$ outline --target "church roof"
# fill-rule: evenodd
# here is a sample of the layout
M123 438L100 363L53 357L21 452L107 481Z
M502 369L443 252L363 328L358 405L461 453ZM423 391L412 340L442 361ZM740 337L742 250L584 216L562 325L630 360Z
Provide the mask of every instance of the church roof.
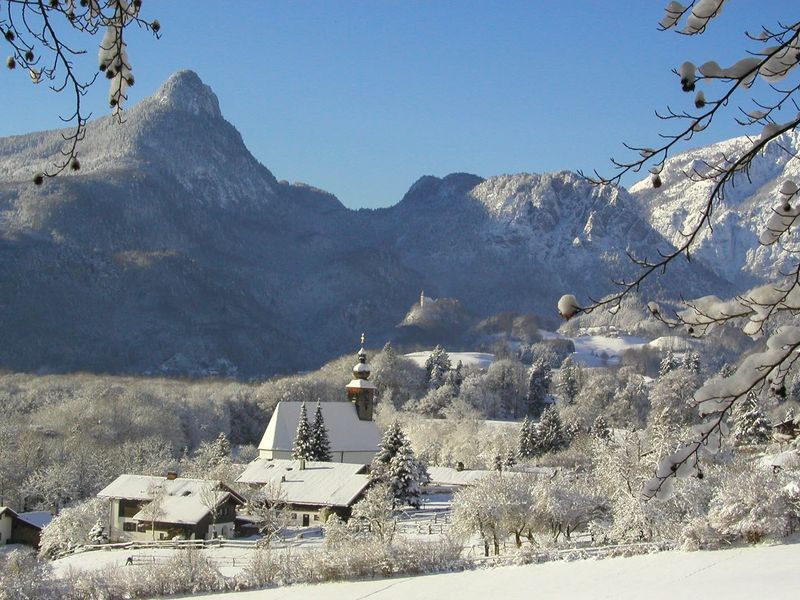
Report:
M351 451L377 451L380 441L380 436L374 421L363 421L358 418L355 407L350 402L321 402L320 405L332 452ZM259 446L259 450L277 450L292 451L298 425L301 402L279 402L275 409ZM313 424L313 410L309 418L309 424Z
M350 506L368 485L368 476L363 473L367 465L359 464L307 461L301 471L300 461L276 459L257 459L250 464L236 481L240 483L268 485L279 489L286 503L293 504L325 505L334 506Z

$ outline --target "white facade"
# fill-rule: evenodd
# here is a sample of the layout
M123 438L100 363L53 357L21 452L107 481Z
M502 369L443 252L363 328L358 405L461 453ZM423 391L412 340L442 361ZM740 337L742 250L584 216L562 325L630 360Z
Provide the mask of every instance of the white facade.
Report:
M0 545L9 543L12 533L14 516L10 509L4 507L0 507Z
M320 404L328 435L333 462L365 464L369 464L377 452L380 441L380 435L374 422L359 420L355 408L350 402L323 402ZM258 448L260 458L269 459L290 459L298 425L301 402L280 402L275 409ZM313 405L308 405L312 414L308 417L313 421Z
M347 451L341 450L339 451L331 451L331 462L361 464L370 464L377 451ZM288 460L292 460L292 454L291 450L263 450L259 447L259 458L263 458L269 460L279 459Z

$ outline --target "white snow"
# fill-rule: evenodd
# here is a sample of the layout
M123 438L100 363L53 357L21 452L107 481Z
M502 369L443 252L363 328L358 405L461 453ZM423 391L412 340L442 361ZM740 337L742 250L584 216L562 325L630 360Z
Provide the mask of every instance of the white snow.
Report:
M299 461L274 459L275 460L257 459L251 463L237 480L238 483L261 484L278 487L285 496L284 500L291 504L307 504L325 506L350 506L368 485L368 477L362 473L366 470L366 465L350 463L316 462L307 461L301 471Z
M494 354L477 352L448 352L451 364L454 369L460 360L464 367L471 367L481 369L487 369L495 360ZM403 355L413 361L420 367L424 367L427 360L432 351L421 351Z
M779 600L796 598L800 584L800 544L774 545L688 553L676 551L638 556L508 567L435 575L287 587L245 592L200 596L218 600L299 600L303 599L348 600L368 597L372 600L406 600L410 598L458 598L462 600L496 598L529 598L610 599L687 600L721 598L732 600L760 598Z

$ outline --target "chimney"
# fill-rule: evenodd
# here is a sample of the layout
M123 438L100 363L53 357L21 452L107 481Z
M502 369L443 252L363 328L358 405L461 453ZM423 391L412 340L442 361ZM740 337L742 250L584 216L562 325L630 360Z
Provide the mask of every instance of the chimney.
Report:
M178 473L175 471L168 471L166 475L166 479L172 481L170 480L174 480L178 478Z
M306 462L304 458L300 458L299 461L299 470L301 471L305 470L305 466Z

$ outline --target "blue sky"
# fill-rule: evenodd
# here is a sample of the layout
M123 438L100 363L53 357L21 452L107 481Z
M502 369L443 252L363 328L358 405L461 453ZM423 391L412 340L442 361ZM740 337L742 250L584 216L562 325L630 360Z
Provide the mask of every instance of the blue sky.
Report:
M463 0L259 1L144 0L143 16L161 20L163 37L158 41L141 34L130 35L129 50L137 82L130 95L131 103L154 92L171 73L184 67L194 70L218 94L223 115L238 128L251 152L279 178L309 183L333 193L350 208L394 205L419 176L465 171L486 177L504 173L594 169L610 173L609 156L625 157L622 141L651 145L658 143L655 109L689 107L693 96L681 93L673 69L685 60L731 62L755 45L746 42L742 31L796 16L789 1L731 0L708 34L691 38L656 29L665 2L600 2ZM30 84L25 72L0 72L0 136L59 126L58 115L69 111L69 98ZM732 122L733 109L729 117L691 142L697 146L742 133ZM100 81L85 100L95 115L106 114L106 81ZM96 65L96 40L89 40L83 68L89 74Z

